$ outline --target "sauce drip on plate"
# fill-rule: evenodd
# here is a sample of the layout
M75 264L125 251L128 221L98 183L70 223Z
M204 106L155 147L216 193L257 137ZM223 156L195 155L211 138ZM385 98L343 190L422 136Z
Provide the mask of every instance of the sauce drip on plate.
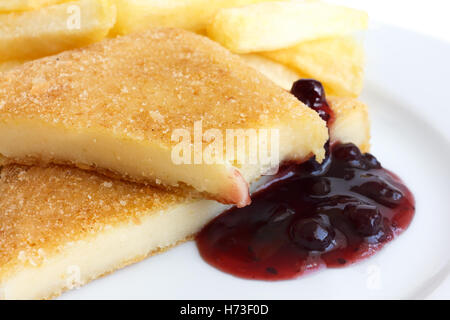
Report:
M270 280L290 279L326 267L342 267L366 258L374 254L408 227L414 215L414 198L411 192L395 174L383 168L376 158L369 153L363 154L354 144L336 144L331 147L327 144L327 157L321 165L313 158L302 164L284 166L273 181L263 190L252 196L252 205L242 208L233 208L222 214L209 223L198 235L196 240L201 256L210 264L225 272L244 278ZM294 84L292 92L306 104L319 112L322 118L329 123L333 118L331 111L323 98L323 89L317 88L318 81L308 80L299 80L304 82Z

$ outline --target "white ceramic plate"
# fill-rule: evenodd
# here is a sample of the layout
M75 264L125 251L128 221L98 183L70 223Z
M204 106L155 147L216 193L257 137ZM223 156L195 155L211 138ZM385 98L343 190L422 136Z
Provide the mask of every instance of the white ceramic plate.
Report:
M425 298L430 296L436 298L450 298L448 276L450 269L449 257L450 227L450 130L449 93L448 82L450 78L450 45L403 30L383 25L372 26L367 36L368 69L366 87L361 99L369 104L373 127L372 151L385 166L398 174L412 190L416 198L416 215L409 229L375 256L359 264L342 269L328 269L296 280L273 282L242 280L216 270L201 259L193 242L183 244L165 253L131 266L63 295L62 299L336 299L378 299Z

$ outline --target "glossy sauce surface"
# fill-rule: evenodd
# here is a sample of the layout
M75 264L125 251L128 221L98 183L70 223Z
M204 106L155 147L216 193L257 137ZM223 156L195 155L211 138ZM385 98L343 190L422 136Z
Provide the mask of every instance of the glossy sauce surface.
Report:
M325 163L319 166L313 159L303 164L283 168L280 179L252 197L252 205L238 209L234 208L216 218L201 231L197 238L197 244L201 255L207 262L223 271L240 277L254 279L277 280L294 278L305 273L325 267L342 267L368 257L376 252L407 228L414 216L414 199L411 193L398 177L382 167L372 155L360 153L357 147L351 144L339 144L332 147L332 151Z
M242 278L272 280L290 279L326 267L342 267L366 258L374 254L408 227L414 215L414 198L411 192L395 174L383 168L376 158L370 154L362 154L354 144L336 144L330 148L327 144L327 159L321 164L312 159L302 164L284 166L275 178L263 190L252 196L252 205L242 208L233 208L219 216L207 225L198 235L196 240L199 251L205 261L223 271ZM291 92L304 103L318 112L321 117L330 125L335 118L326 101L323 89L319 81L311 80L299 80L294 85Z

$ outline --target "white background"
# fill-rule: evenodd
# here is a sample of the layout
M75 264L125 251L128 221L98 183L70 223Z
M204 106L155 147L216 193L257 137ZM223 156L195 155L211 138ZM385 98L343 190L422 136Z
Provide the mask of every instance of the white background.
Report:
M371 19L381 22L408 29L449 42L450 42L450 0L325 0L326 2L339 4L364 10L368 12Z

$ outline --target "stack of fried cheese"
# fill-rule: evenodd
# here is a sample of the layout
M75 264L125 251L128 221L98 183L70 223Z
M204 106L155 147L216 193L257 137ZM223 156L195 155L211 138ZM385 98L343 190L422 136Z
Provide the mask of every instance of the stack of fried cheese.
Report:
M0 297L7 299L35 299L55 297L65 290L75 287L192 238L204 225L231 205L244 206L250 202L249 192L267 168L264 163L241 164L233 159L211 164L201 163L174 164L171 151L177 142L172 140L172 132L181 129L191 132L196 122L201 121L203 129L278 129L280 142L279 162L302 162L314 155L320 162L324 156L324 145L329 137L325 122L314 112L239 58L207 38L183 30L157 28L141 33L107 40L90 46L34 61L0 75L0 151L2 162L0 188ZM332 140L354 142L364 149L368 147L369 132L366 106L352 99L329 99L336 118L330 131Z

